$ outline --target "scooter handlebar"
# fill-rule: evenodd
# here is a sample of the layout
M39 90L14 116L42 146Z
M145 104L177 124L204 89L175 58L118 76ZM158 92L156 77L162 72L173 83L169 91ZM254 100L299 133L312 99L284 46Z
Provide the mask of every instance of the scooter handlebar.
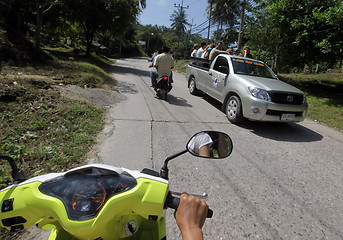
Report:
M170 194L169 194L166 201L166 207L171 208L176 210L178 207L180 203L180 199L179 197L175 197ZM207 214L207 218L212 218L213 214L213 209L212 211L209 207Z

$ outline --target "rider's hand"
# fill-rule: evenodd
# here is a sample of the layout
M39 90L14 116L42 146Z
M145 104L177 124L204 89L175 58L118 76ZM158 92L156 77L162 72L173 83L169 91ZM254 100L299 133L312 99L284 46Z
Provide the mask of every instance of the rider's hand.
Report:
M180 204L174 215L178 226L181 232L183 240L202 240L203 238L202 228L206 219L208 208L207 204L206 204L205 200L199 198L194 196L183 193L180 198Z

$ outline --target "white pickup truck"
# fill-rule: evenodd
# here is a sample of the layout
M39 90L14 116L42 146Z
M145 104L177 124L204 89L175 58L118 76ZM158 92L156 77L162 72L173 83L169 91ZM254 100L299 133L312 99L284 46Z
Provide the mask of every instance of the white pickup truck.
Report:
M300 90L284 82L280 81L270 68L263 62L257 60L225 54L219 54L211 63L206 59L192 58L192 62L188 64L186 71L189 91L191 94L195 95L200 91L216 99L222 103L222 109L226 114L229 121L233 123L239 123L245 118L258 121L273 121L296 122L303 121L306 116L308 106L304 93Z

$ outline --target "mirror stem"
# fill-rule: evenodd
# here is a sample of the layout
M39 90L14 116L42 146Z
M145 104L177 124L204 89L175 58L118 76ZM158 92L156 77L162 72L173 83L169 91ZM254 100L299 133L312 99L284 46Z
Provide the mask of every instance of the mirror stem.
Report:
M160 177L164 178L164 179L168 180L169 178L168 173L169 175L168 162L171 160L187 152L188 152L188 150L184 150L180 152L168 157L168 159L167 157L164 163L164 166L161 168L160 173Z
M12 178L16 181L20 183L21 182L25 181L26 179L24 172L20 169L18 168L13 159L13 158L6 156L0 155L0 159L2 159L6 160L10 163L12 170Z

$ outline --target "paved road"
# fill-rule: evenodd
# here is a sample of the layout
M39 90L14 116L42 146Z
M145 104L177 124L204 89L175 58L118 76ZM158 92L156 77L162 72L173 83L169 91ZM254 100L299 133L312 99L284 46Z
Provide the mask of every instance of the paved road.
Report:
M171 188L182 191L201 193L205 191L209 193L208 203L214 211L214 219L207 220L204 230L206 239L343 239L343 134L308 120L298 124L247 122L241 126L230 124L227 120L218 103L207 97L198 97L189 95L185 78L182 74L174 73L175 84L167 102L154 98L154 92L150 86L148 62L142 58L119 60L114 68L114 76L119 82L119 90L128 98L110 110L111 122L106 128L107 138L99 147L99 157L106 163L136 169L147 167L159 170L166 157L184 149L187 141L196 132L202 130L219 130L227 133L232 137L234 144L234 151L229 159L212 161L196 159L187 154L171 162L170 167ZM168 216L168 235L170 239L179 239L178 231L171 214Z
M98 156L104 163L139 170L145 167L160 170L165 158L185 148L188 139L195 133L202 130L219 130L227 133L232 137L234 144L233 154L226 160L208 160L198 159L186 154L174 160L169 164L172 189L194 193L209 192L208 204L214 211L214 217L206 221L204 228L205 239L314 239L343 239L343 134L308 120L298 124L247 122L240 126L230 124L218 103L207 97L198 97L189 95L185 78L182 74L174 73L174 88L168 97L168 101L163 101L154 97L154 92L150 85L148 62L143 58L120 59L113 68L113 75L119 82L118 90L127 98L109 110L109 120L104 132L104 138L98 147ZM168 228L168 239L181 239L170 209L167 220Z

